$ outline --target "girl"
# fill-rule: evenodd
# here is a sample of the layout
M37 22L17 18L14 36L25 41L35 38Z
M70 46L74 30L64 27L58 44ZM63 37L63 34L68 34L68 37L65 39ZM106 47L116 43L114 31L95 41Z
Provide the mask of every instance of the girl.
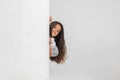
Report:
M64 31L63 26L60 22L56 21L50 22L52 21L52 17L50 17L49 20L50 21L49 28L49 57L51 61L54 61L59 64L60 63L61 63L65 62L66 56L66 49L64 37Z

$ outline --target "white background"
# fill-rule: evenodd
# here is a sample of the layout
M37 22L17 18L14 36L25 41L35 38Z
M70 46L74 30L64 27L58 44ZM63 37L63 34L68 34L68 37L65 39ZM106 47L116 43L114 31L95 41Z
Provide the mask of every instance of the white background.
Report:
M53 20L57 20L64 24L65 37L67 48L68 59L67 59L65 64L59 64L59 65L53 62L50 63L50 74L51 80L120 80L120 4L119 6L120 2L119 0L51 0L50 3L50 14L53 18Z
M49 1L47 0L0 0L0 80L48 80L49 76L49 66L48 59L49 61L48 54L48 32L49 26L48 28L49 10Z

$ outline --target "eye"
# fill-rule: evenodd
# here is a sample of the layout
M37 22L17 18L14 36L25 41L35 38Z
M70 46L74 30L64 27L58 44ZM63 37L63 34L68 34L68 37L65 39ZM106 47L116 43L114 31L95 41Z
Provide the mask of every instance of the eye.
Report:
M59 33L61 31L56 31Z

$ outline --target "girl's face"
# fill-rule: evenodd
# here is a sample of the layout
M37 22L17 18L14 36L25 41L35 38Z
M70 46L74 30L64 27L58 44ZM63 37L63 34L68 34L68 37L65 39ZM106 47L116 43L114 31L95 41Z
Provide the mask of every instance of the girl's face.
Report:
M55 37L59 34L61 30L61 26L58 24L52 28L52 36Z

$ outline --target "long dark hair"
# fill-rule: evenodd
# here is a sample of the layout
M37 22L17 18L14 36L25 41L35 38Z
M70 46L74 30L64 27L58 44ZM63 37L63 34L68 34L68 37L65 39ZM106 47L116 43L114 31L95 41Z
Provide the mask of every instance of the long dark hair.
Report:
M64 31L63 26L60 22L56 21L54 21L50 23L49 26L49 37L52 37L52 28L56 26L58 23L61 27L61 30L59 34L55 37L54 37L56 44L56 45L58 48L59 52L58 56L54 57L50 57L50 60L53 61L54 61L59 64L62 63L64 63L66 58L66 49L67 49L65 44L64 35Z

